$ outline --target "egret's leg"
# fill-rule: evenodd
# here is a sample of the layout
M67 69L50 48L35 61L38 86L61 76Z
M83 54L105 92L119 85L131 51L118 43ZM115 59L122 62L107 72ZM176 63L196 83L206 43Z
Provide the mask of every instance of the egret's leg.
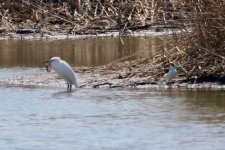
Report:
M72 89L72 85L73 84L69 83L70 85L69 91L73 90Z
M69 82L67 82L67 90L70 91L72 90L72 84Z
M68 92L70 88L70 83L68 81L67 83L67 88Z

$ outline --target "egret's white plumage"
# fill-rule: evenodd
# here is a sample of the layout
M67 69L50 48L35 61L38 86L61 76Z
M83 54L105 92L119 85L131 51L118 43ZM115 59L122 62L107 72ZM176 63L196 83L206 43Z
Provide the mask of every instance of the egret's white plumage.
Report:
M68 63L63 60L62 60L58 57L52 57L50 60L46 61L43 62L47 63L45 62L50 62L53 69L54 70L61 76L59 77L61 77L67 81L68 85L68 90L71 90L72 86L72 84L76 86L77 88L78 86L78 85L76 77L71 67Z
M171 81L172 79L176 77L177 73L176 66L175 64L171 64L168 70L164 75L164 76L167 81Z

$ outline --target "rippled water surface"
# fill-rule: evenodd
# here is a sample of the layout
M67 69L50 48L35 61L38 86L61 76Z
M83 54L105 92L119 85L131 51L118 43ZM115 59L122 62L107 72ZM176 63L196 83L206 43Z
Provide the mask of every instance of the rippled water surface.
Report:
M67 92L63 89L59 88L54 89L42 88L0 87L0 94L1 99L0 110L0 141L1 149L63 149L67 150L72 149L127 149L131 150L138 149L193 149L197 150L216 149L223 149L225 146L224 140L225 136L225 111L224 92L214 91L215 92L197 91L158 91L130 90L85 89L78 89L71 92Z
M34 74L40 71L41 61L56 55L66 59L70 64L80 66L94 66L108 63L127 55L126 53L137 52L146 49L147 54L151 55L150 47L154 45L146 39L138 39L135 44L128 40L125 49L113 39L108 41L99 41L95 38L95 42L87 40L75 41L64 41L65 50L60 49L61 41L1 41L0 44L0 130L0 149L5 150L84 150L118 149L135 150L166 149L172 150L177 149L188 150L192 149L197 150L221 150L225 148L225 91L195 90L169 90L164 91L156 90L100 89L77 89L67 93L65 87L44 87L18 86L5 84L8 78L15 76ZM102 50L106 47L106 51Z

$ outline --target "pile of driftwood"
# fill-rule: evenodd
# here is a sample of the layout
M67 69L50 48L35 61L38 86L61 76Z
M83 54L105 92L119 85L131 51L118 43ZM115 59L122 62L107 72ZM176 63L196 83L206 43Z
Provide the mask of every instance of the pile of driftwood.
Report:
M76 72L81 72L97 74L102 74L100 75L105 76L114 77L111 79L119 79L128 80L132 78L135 78L140 81L148 79L147 85L150 82L154 84L161 81L163 78L166 68L168 68L171 63L175 63L177 67L178 74L176 80L180 82L200 83L205 82L217 82L225 84L225 60L219 56L216 55L212 56L207 53L205 55L201 55L195 59L190 57L188 53L182 49L178 47L174 47L151 57L139 59L131 61L120 61L114 62L110 64L98 67L90 68L85 67L76 69Z
M184 0L175 1L171 0L166 1L162 0L81 0L17 0L6 0L4 1L0 1L0 8L1 26L5 25L7 30L12 30L28 28L39 29L47 29L53 31L62 31L77 34L86 34L102 32L109 30L119 30L123 32L126 30L146 29L155 25L163 25L166 27L182 27L189 17L188 13L190 10Z

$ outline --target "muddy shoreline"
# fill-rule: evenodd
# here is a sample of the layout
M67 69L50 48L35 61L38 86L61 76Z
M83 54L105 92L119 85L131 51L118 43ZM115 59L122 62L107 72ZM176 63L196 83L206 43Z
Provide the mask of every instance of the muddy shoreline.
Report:
M146 89L155 90L180 89L196 89L219 90L225 90L225 85L217 82L203 82L199 83L183 82L184 78L178 77L173 80L173 83L169 84L161 77L158 81L152 80L151 76L147 77L132 77L123 79L118 72L110 73L110 74L99 71L98 68L79 67L74 70L78 79L79 86L78 88L115 88L138 89ZM8 87L15 87L36 88L57 88L66 89L66 82L58 76L56 72L52 71L50 72L46 72L45 68L42 68L37 72L29 74L23 74L19 75L0 80L1 86Z
M65 32L61 32L45 31L40 32L36 33L25 33L7 32L3 34L0 34L0 40L19 40L17 39L26 40L32 40L45 39L54 40L73 39L78 39L93 38L102 37L100 38L115 37L121 38L124 36L143 37L148 37L165 36L170 35L176 32L177 33L180 31L177 29L163 28L159 29L157 28L153 28L151 29L136 31L129 31L122 35L120 35L120 32L116 30L112 31L108 31L103 33L89 34L69 34Z

